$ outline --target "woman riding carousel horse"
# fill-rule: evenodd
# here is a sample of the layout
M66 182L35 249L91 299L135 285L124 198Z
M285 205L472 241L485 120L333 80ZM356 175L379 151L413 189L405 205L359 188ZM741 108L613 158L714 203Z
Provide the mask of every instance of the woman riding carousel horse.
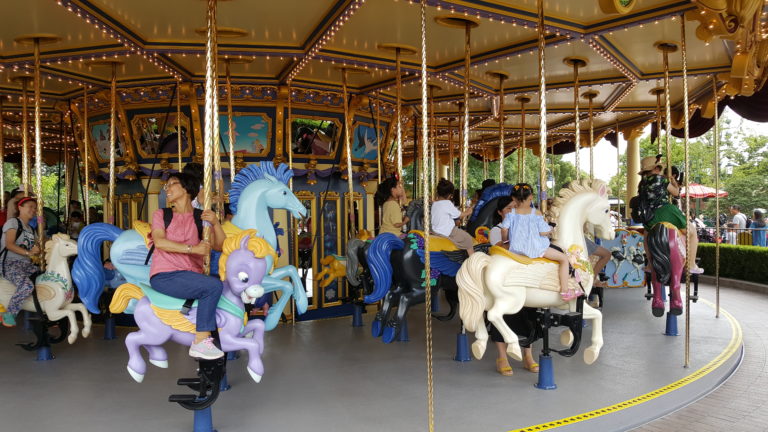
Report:
M7 220L2 229L0 260L1 275L16 286L16 290L9 303L6 310L2 315L2 322L5 327L12 327L16 325L15 316L21 309L23 303L35 288L31 276L40 270L32 261L30 257L39 253L41 248L36 244L36 232L29 224L36 214L37 210L37 202L32 197L22 197L16 204L17 215Z
M164 209L158 209L153 213L151 234L155 250L150 269L150 283L154 290L173 297L194 299L198 300L195 339L189 350L190 357L211 360L222 357L224 353L214 345L211 332L216 330L216 307L223 290L222 281L203 274L204 257L210 256L211 243L200 239L198 229L197 212L193 210L192 201L197 195L199 190L199 182L194 176L182 173L175 173L170 175L164 187L167 194L167 202L172 208L172 218L169 225L165 223ZM220 251L226 236L214 212L210 210L203 210L199 218L212 225L211 229L213 249Z

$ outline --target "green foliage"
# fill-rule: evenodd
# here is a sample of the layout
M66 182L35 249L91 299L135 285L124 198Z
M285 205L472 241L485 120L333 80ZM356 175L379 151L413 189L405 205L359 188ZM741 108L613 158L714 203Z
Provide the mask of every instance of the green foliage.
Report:
M768 281L768 267L765 262L768 262L768 248L756 246L739 246L720 244L720 276L730 278L761 283ZM698 249L698 255L701 259L700 266L705 269L705 274L714 276L715 270L715 244L701 243Z

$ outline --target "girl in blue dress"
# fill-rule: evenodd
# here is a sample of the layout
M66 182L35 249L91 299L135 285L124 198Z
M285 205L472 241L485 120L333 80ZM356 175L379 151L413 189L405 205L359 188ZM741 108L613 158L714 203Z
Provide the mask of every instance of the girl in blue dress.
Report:
M559 268L560 294L564 301L570 301L577 297L578 293L568 287L569 258L566 254L550 247L550 237L553 229L534 208L532 203L533 191L529 184L521 183L513 187L512 197L519 203L517 208L506 216L500 227L502 231L502 241L509 241L508 249L514 253L527 256L531 258L544 258L558 262Z

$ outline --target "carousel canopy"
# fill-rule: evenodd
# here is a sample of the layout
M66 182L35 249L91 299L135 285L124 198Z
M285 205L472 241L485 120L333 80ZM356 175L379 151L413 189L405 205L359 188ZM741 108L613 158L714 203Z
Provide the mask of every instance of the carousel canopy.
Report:
M718 196L721 197L727 197L728 195L727 191L718 190L714 188L709 187L695 183L690 183L688 189L682 188L680 193L681 197L689 196L688 195L690 189L690 198L713 198Z
M712 76L717 77L718 96L750 96L765 83L766 47L764 1L689 0L545 0L547 139L551 147L563 142L557 152L572 151L575 127L574 104L574 63L578 64L581 146L588 146L588 100L581 96L593 91L595 141L616 128L627 134L656 119L658 89L664 89L664 65L659 45L675 48L669 54L669 92L674 127L680 127L683 93L680 21L685 22L690 110L702 108L702 115L712 117ZM31 35L54 35L61 39L41 47L44 141L49 152L60 148L61 122L68 123L70 100L81 97L83 86L90 86L96 95L109 87L111 70L98 62L118 59L117 80L122 97L141 97L143 88L177 82L202 83L205 75L205 2L189 0L6 0L0 30L0 93L9 97L3 106L7 155L19 152L22 75L31 75L33 48L19 39ZM393 102L395 97L396 46L401 51L405 113L410 118L420 110L419 58L411 49L420 45L418 2L403 0L287 0L273 2L221 1L218 9L219 55L231 60L232 82L276 86L292 85L296 89L339 92L342 83L338 65L354 66L369 72L349 74L350 93ZM499 109L503 104L504 139L509 150L518 144L524 122L519 96L529 96L525 119L529 147L536 147L539 119L536 1L455 1L429 0L427 38L429 79L434 82L435 118L442 149L447 145L448 131L458 131L460 102L464 97L465 27L470 27L469 73L471 148L475 154L499 145Z

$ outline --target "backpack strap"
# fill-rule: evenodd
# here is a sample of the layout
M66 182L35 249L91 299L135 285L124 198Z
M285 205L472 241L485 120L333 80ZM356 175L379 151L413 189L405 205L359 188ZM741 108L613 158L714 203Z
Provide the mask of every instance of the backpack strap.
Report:
M203 238L203 222L201 218L202 216L203 211L200 209L195 208L194 210L193 208L193 216L198 232L198 236L201 241Z
M0 263L0 268L4 274L5 271L5 266L6 260L8 253L8 249L4 244L0 249L0 257L2 257L2 261ZM15 234L14 244L17 242L21 235L23 230L23 225L20 219L17 217L13 219L15 219L17 223L16 236Z
M203 222L201 218L202 214L202 210L198 209L193 209L193 216L198 232L198 236L202 241L203 235ZM167 230L171 223L173 218L173 212L171 208L163 208L163 216L164 228ZM146 257L144 265L148 265L150 259L155 249L154 243L150 248Z

